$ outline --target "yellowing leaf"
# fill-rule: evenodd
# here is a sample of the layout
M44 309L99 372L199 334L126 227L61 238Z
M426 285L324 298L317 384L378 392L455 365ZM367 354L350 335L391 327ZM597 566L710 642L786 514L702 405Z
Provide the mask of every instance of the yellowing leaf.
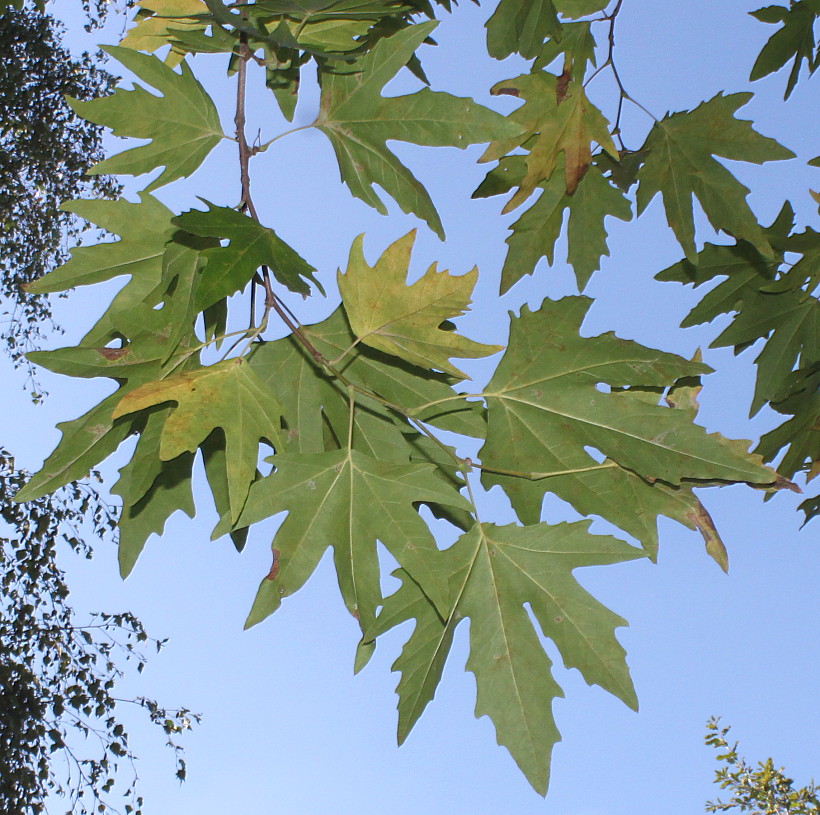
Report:
M584 289L593 273L600 268L601 258L608 255L606 221L611 215L625 221L631 218L631 206L625 195L605 178L598 166L592 166L585 175L573 195L567 194L563 174L554 173L550 179L541 183L542 193L511 227L512 233L506 240L509 248L501 274L501 294L505 292L526 275L533 273L542 256L553 266L555 247L563 229L565 212L569 211L567 230L567 260L574 270L579 289ZM523 156L513 155L502 160L498 167L491 171L472 196L477 198L503 193L520 183L525 171ZM562 167L563 159L559 159L558 168Z
M373 268L368 265L362 252L363 236L359 236L352 246L346 274L338 274L338 283L344 306L353 332L360 341L421 367L438 369L463 378L463 374L449 362L450 357L477 358L497 352L502 347L480 344L441 327L442 323L464 313L470 304L470 296L477 280L477 268L460 277L437 271L435 264L415 283L408 287L406 280L415 234L413 230L386 249Z
M165 59L166 64L173 67L177 65L184 59L185 53L174 42L182 32L203 31L209 25L206 21L197 19L197 15L208 14L208 6L201 0L141 0L136 4L140 8L135 17L135 24L127 33L120 45L134 50L152 53L162 47L170 44L171 48Z
M83 118L110 128L115 135L152 140L149 144L128 149L95 165L89 170L90 174L121 174L140 175L162 167L166 168L145 190L150 191L193 173L224 136L215 106L184 61L180 75L158 59L121 46L108 46L104 49L138 77L162 93L159 97L138 86L129 91L119 88L110 96L90 101L71 100L71 106Z
M356 338L351 331L343 307L339 308L323 322L303 328L306 337L329 360L345 355L339 364L340 371L358 384L380 395L387 400L411 410L415 418L439 428L464 435L483 438L486 431L483 407L478 401L468 401L453 391L448 376L395 362L395 358L387 358L361 344L348 353Z
M598 109L589 101L580 82L571 82L564 89L558 86L558 77L548 72L540 71L496 84L491 91L494 95L511 95L525 99L525 104L508 117L525 128L523 136L493 142L483 154L481 161L497 160L521 145L529 150L526 160L527 171L517 192L504 208L504 212L509 212L527 199L539 183L550 178L562 153L564 157L565 191L572 196L591 163L591 143L596 142L617 160L618 152L609 133L607 121Z
M263 386L247 364L240 360L227 360L197 371L176 375L140 387L122 399L114 412L114 418L168 402L174 402L178 405L166 421L161 435L160 457L167 461L187 451L194 452L217 427L222 428L226 441L226 466L232 521L237 518L244 504L256 472L260 440L267 440L277 449L281 447L280 429L281 408L274 394Z

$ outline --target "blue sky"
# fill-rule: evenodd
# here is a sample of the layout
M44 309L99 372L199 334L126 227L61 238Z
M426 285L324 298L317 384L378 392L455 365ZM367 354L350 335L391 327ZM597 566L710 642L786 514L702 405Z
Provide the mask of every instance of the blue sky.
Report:
M438 694L401 750L395 747L395 683L389 669L402 638L388 635L365 672L351 676L357 629L341 603L328 557L306 588L263 624L245 633L241 629L259 580L270 567L270 540L277 521L263 523L240 556L227 541L209 542L215 516L202 489L197 520L175 515L162 539L152 538L128 581L117 576L115 551L101 546L93 563L66 561L77 607L134 610L154 635L170 637L170 645L121 691L185 704L206 717L186 743L190 779L180 787L154 733L136 726L133 738L148 815L354 815L437 813L449 815L682 815L697 812L712 795L713 755L701 744L706 719L723 716L749 758L773 756L803 783L820 767L817 691L818 523L799 532L798 497L787 493L767 503L751 490L737 487L701 492L729 548L731 567L728 577L705 555L699 535L663 520L659 564L636 562L575 573L584 585L631 624L620 631L642 707L637 714L561 665L555 649L547 645L566 695L553 708L564 739L554 750L551 789L545 801L534 793L495 738L489 719L474 719L475 681L464 670L467 629L461 630ZM434 261L458 274L478 265L481 273L474 313L459 324L473 339L504 343L507 310L576 292L559 246L554 268L544 266L498 301L496 294L509 218L500 218L498 199L468 200L485 171L474 163L482 151L393 146L429 189L445 223L446 244L393 205L385 218L351 197L340 183L330 144L319 132L304 131L280 141L252 163L255 199L262 218L319 270L329 293L326 301L288 303L305 323L323 318L339 301L332 283L354 237L364 231L369 260L409 229L420 226L411 273L420 274ZM771 29L746 15L756 4L739 0L638 3L626 1L618 23L618 64L628 89L656 115L689 108L719 92L749 90L748 71ZM688 288L652 281L652 274L681 258L657 200L637 223L609 222L611 255L587 290L596 300L584 333L606 331L689 357L722 327L682 331L675 328L696 299ZM820 185L803 162L819 153L816 140L816 80L801 83L787 104L782 102L782 74L752 85L757 97L740 114L794 150L801 159L764 166L732 165L753 193L749 201L764 220L770 220L789 196L802 223L817 223L807 187ZM522 63L482 58L483 23L492 9L465 3L435 32L440 48L424 48L423 59L434 88L476 98L501 110L505 102L486 94L492 83L521 73ZM51 398L36 409L18 389L18 375L4 366L3 426L24 415L27 432L9 440L21 464L35 470L60 437L54 423L78 415L109 390L105 383L42 374ZM770 414L746 419L754 378L749 356L709 351L705 359L720 370L704 389L700 422L731 437L752 439L774 425ZM224 206L238 202L238 172L232 144L225 142L193 179L160 190L159 197L178 211L195 206L197 194ZM53 348L80 338L117 284L78 291L54 305L67 334ZM224 79L223 59L199 56L195 68L220 106L226 132L232 125L232 84ZM266 139L286 129L257 72L249 106L249 133L260 127ZM649 122L642 112L630 110L624 127L628 146L639 146ZM295 123L312 122L319 99L308 76ZM544 507L547 521L571 519L572 512L557 501ZM109 486L127 457L122 450L102 467ZM603 75L589 87L594 100L604 103L609 83ZM395 94L416 88L407 74L387 87ZM502 522L511 518L493 493L486 500ZM114 42L123 23L119 17L98 41ZM479 382L489 368L478 362L469 368ZM74 16L71 43L83 42Z

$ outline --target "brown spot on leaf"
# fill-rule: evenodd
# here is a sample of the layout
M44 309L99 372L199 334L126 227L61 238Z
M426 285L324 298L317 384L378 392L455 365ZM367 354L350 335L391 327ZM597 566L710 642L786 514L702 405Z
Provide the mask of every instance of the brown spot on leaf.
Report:
M97 348L99 355L110 361L114 361L129 353L129 348Z
M557 103L559 106L566 96L571 77L571 72L568 67L563 72L559 77L556 83L556 95Z
M273 581L277 576L279 571L280 551L274 547L272 551L273 557L273 561L270 570L265 579Z
M491 90L492 95L508 95L516 97L520 97L520 93L518 89L514 87L503 87Z

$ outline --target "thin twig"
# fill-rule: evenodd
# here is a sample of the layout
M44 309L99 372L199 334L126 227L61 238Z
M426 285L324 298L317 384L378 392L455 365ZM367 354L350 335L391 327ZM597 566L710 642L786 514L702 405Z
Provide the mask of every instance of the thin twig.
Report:
M609 21L607 58L590 76L583 84L585 89L595 77L607 68L610 68L618 88L619 96L617 110L612 133L618 140L621 151L626 150L621 134L621 123L624 100L628 101L635 105L656 122L659 120L643 105L631 96L625 87L614 60L615 44L615 26L618 15L623 5L623 0L618 0L611 13L605 15L593 22Z
M259 221L258 215L251 196L250 187L249 160L253 153L247 142L245 132L246 117L245 108L247 73L247 64L251 53L247 43L247 37L246 33L240 33L240 48L238 74L237 98L235 118L236 138L239 150L240 175L241 181L241 208L247 209L253 219Z

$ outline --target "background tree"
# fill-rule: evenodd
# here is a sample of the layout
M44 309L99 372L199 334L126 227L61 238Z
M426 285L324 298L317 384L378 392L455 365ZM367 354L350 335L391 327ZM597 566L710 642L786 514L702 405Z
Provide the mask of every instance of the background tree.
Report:
M719 721L713 718L707 725L706 744L720 751L716 759L723 764L715 773L715 782L724 790L731 791L731 796L726 802L720 799L706 804L706 812L722 812L729 811L750 812L759 815L816 815L820 810L820 788L812 782L807 786L795 788L793 779L785 775L784 768L776 768L771 757L754 767L738 754L738 742L730 745L727 738L730 728L720 726Z
M0 16L0 35L7 57L0 72L0 178L0 265L5 315L2 339L10 356L17 362L48 329L52 312L47 298L28 293L23 287L67 259L66 242L78 239L86 228L77 218L59 208L63 200L80 195L110 197L116 195L118 187L108 176L86 177L84 171L102 156L99 128L74 116L64 97L88 99L110 90L113 79L89 53L76 60L60 45L58 25L49 15L32 8L7 6Z
M137 775L117 704L135 704L165 733L176 756L178 777L185 778L185 764L175 737L198 717L185 709L166 709L150 698L117 699L118 681L130 666L142 670L145 644L161 647L163 642L150 638L132 613L96 613L83 622L68 603L69 589L57 559L61 550L91 558L92 543L116 539L116 513L98 494L96 481L74 482L43 499L22 506L11 500L29 478L6 449L0 446L0 586L0 810L11 815L42 812L53 794L65 798L67 809L74 813L121 811L140 812L142 800L136 787ZM5 55L0 68L0 285L5 318L2 336L5 351L16 364L22 362L24 352L55 330L47 297L28 293L23 287L67 259L66 240L77 240L87 228L58 205L77 194L111 198L119 188L108 176L89 178L84 173L102 155L100 128L73 115L65 97L85 99L109 91L113 79L91 54L75 60L60 44L60 27L45 11L22 4L0 8L0 50ZM93 25L101 21L103 4L86 10ZM32 378L32 397L36 403L44 397Z

